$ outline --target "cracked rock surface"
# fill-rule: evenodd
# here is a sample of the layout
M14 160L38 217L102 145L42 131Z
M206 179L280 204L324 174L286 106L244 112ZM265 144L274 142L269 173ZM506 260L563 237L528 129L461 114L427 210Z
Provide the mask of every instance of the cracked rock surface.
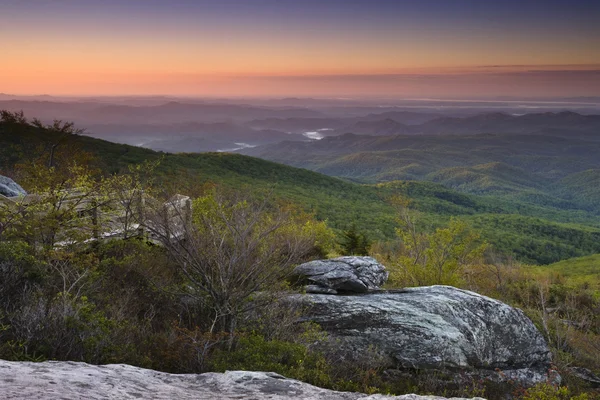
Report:
M292 274L299 281L307 284L306 289L308 293L324 293L323 290L326 289L328 294L334 294L342 292L365 293L369 291L376 290L387 281L389 274L384 266L371 257L348 256L331 259L311 261L300 265L295 268Z
M293 399L308 400L369 400L388 399L411 400L443 400L443 397L409 395L399 396L367 395L358 393L338 392L320 388L273 373L240 371L229 371L225 373L185 374L170 374L124 365L113 365L97 366L76 362L45 362L41 363L0 361L0 399L76 400L83 399L90 400L111 399L118 400L141 399L170 400L229 400L252 399L289 400Z
M499 301L468 291L446 286L431 286L353 295L337 296L317 294L296 295L292 298L303 303L309 308L302 319L318 323L328 334L329 340L339 354L348 360L378 360L381 366L393 370L417 370L450 371L455 376L482 378L500 382L514 380L527 387L546 380L552 356L543 337L528 317L521 311Z

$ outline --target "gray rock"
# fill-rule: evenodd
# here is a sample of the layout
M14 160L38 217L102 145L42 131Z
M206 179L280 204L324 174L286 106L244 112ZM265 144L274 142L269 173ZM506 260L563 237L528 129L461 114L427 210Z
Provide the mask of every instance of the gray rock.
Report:
M475 293L446 286L432 286L359 295L337 296L313 294L295 295L293 299L307 305L308 309L304 319L318 323L326 331L337 352L349 360L378 360L380 367L405 371L428 370L461 372L457 375L489 379L498 382L514 380L524 386L529 386L546 381L552 355L543 337L522 311L495 300Z
M337 290L328 288L326 287L315 285L306 285L304 288L306 293L321 294L338 294Z
M384 399L413 400L442 400L443 397L407 395L398 397L333 391L320 388L273 373L238 371L230 371L223 374L219 373L191 374L182 375L165 373L124 365L113 365L97 366L76 362L45 362L41 363L0 361L0 392L3 400L16 399L73 400L84 399L89 400L112 399L116 400L141 399L172 400L201 400L258 399L287 400L295 399L316 400L380 400Z
M14 197L27 195L27 192L23 188L10 178L0 175L0 195L7 197Z
M569 370L571 374L580 379L588 383L591 387L600 388L600 377L596 375L590 370L585 368L579 367L570 367Z
M384 266L380 264L372 257L368 257L348 256L325 260L317 260L302 264L296 267L293 272L293 276L300 282L306 283L341 292L348 292L363 293L377 289L387 281L389 275Z

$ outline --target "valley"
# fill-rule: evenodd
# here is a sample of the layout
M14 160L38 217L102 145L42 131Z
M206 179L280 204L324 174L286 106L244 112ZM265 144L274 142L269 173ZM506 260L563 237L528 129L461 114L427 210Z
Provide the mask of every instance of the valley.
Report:
M253 157L227 153L166 153L95 139L88 136L72 136L73 144L94 156L96 166L107 173L124 172L129 165L151 160L160 160L157 172L163 185L174 193L189 193L208 183L259 193L270 192L283 201L298 205L339 232L355 224L371 241L388 240L394 236L395 212L389 199L399 195L410 199L412 208L421 213L421 223L428 229L444 225L452 216L462 218L479 231L500 254L533 264L544 264L600 252L600 213L596 181L600 160L600 142L585 132L579 140L558 137L538 143L529 135L409 136L362 136L350 134L326 137L317 141L289 142L252 148L243 151L295 167L290 167ZM0 168L5 171L23 160L23 156L52 141L48 134L31 127L1 132Z
M333 390L396 393L412 392L469 395L481 393L494 400L524 388L534 396L555 388L544 383L559 373L569 381L569 391L593 394L597 357L598 255L600 251L600 213L598 199L599 144L593 117L569 113L536 115L536 126L545 132L525 133L513 127L510 133L387 134L359 135L330 128L301 128L289 134L266 127L240 128L243 123L199 122L179 124L181 135L161 133L174 125L136 126L125 138L106 130L100 139L59 120L49 125L5 110L0 123L0 170L7 195L23 191L10 177L35 194L22 204L19 196L0 200L0 255L8 278L0 286L6 324L0 335L28 344L26 349L15 349L12 339L0 344L2 359L19 360L73 359L73 352L90 364L118 362L178 373L233 370L267 370ZM298 285L289 277L293 248L304 249L303 259L317 264L343 262L363 274L365 262L379 275L369 293L354 297L343 289L362 287L363 283L340 281L337 269L330 271L337 286ZM245 310L225 315L244 317L234 335L228 326L233 319L213 314L223 295L256 279L264 280L244 294L262 302L256 286L276 296L254 316ZM427 371L433 359L462 368L462 357L477 360L480 348L497 349L501 340L506 351L521 342L508 365L500 352L490 365L475 360L468 375L444 371L435 385L405 365L420 363L419 371ZM398 332L414 332L415 321L432 340L413 356L393 350L411 333L377 344L383 353L365 357L373 342L369 332L389 332L391 322ZM277 214L263 216L266 210L278 210L288 217L286 226L244 257L263 257L249 265L235 261L239 246L253 245L243 233L277 222ZM192 217L182 225L159 225L167 219L179 194L186 194ZM81 193L104 212L68 208L63 193ZM302 314L312 322L299 325L289 302L296 297L314 299ZM362 316L369 309L368 323L357 337L361 317L329 318L345 306ZM36 295L48 304L49 312L33 316L30 310ZM153 210L148 201L134 200L147 191L165 203ZM106 231L124 232L124 239L88 240ZM83 295L57 292L61 280L72 283ZM62 362L48 379L65 370L96 367ZM189 259L200 274L209 265L211 273L198 281L186 266ZM19 383L37 393L44 384L42 378ZM427 304L428 318L421 319L422 311L406 317L415 304ZM334 370L327 366L341 354L352 359ZM157 150L117 142L135 141L148 139ZM460 358L438 353L439 343L458 352ZM43 327L30 337L23 336L38 319ZM71 332L62 327L65 317L78 322ZM318 337L319 348L305 345L304 337ZM207 282L220 288L213 296L202 289ZM233 297L237 308L249 304L248 297ZM570 130L561 119L585 121ZM147 381L143 371L129 366L140 380ZM443 328L429 320L454 320ZM212 305L190 308L190 299ZM482 118L459 117L460 125ZM356 253L375 257L331 257ZM23 365L14 362L6 367L17 372ZM386 377L389 367L403 379ZM245 142L250 128L257 142ZM237 341L236 349L226 349L229 339ZM547 133L550 123L564 127ZM239 245L213 246L226 240ZM158 317L147 317L148 305ZM149 217L135 223L135 214ZM198 153L196 145L213 151ZM42 290L58 293L45 298ZM405 362L385 361L402 356ZM218 322L220 334L211 333ZM191 322L177 321L184 314ZM479 336L471 337L475 325ZM526 337L512 334L527 331Z
M600 400L600 0L509 1L443 0L126 0L0 0L0 400L135 400L210 399L263 400Z

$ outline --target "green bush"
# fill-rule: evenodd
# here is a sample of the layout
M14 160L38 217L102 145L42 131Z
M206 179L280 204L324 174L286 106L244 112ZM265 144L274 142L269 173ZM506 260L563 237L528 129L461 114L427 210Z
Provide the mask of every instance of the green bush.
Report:
M566 387L555 386L548 383L541 383L527 390L521 400L590 400L591 398L588 394L584 393L576 396L572 396L569 389Z
M231 351L221 350L215 352L212 361L213 368L217 371L235 370L266 371L278 373L287 377L299 380L323 387L331 387L332 383L330 375L331 369L326 360L321 354L311 352L307 346L301 344L274 340L268 341L264 337L254 334L250 334L240 338L235 349Z

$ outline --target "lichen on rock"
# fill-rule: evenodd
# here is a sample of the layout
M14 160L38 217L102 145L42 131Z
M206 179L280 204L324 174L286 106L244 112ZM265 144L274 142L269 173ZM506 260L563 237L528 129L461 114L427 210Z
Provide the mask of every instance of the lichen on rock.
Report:
M337 296L316 294L296 295L292 298L309 307L302 320L318 323L328 334L329 341L334 342L336 351L348 360L362 360L366 355L381 362L380 367L408 371L442 371L499 382L513 380L523 386L531 386L547 380L550 367L551 353L543 337L528 317L521 311L499 301L468 291L446 286L431 286L353 295Z
M334 294L339 292L362 293L379 289L387 280L389 275L385 267L372 257L346 256L332 259L318 260L313 261L302 264L296 267L292 274L296 281L307 284L305 288L308 293L323 293Z

